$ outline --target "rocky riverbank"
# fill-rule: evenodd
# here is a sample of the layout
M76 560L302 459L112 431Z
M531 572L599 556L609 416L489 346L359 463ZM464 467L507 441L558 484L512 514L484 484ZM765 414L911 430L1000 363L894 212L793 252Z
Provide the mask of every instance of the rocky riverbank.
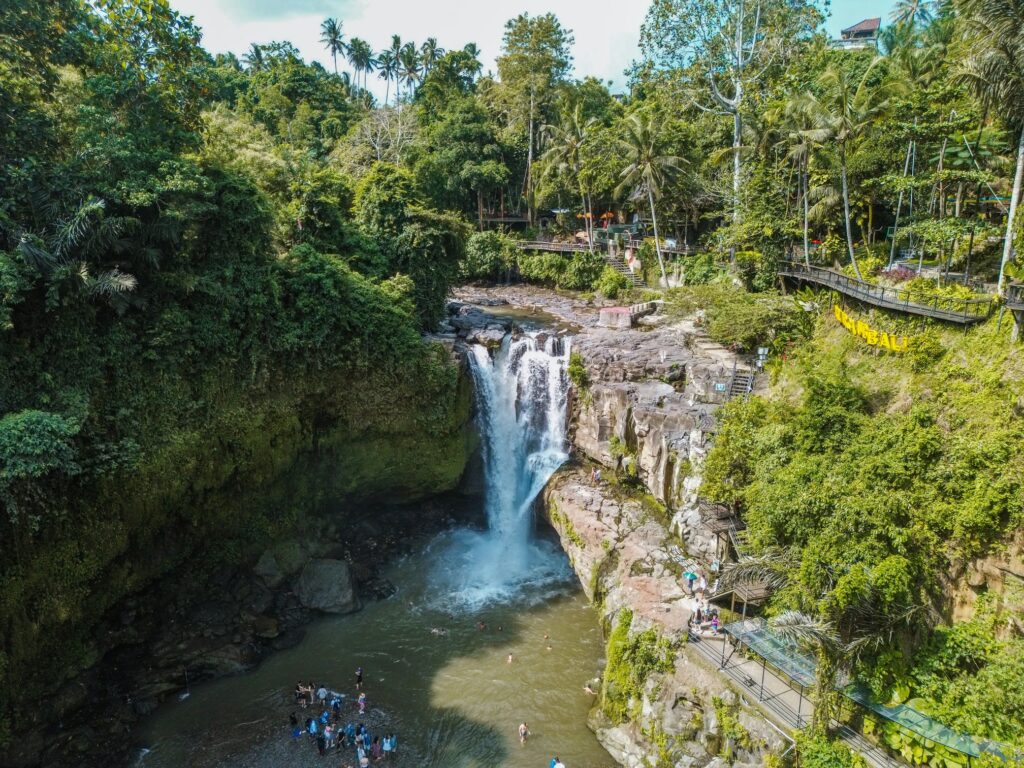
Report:
M689 563L709 564L721 556L719 539L704 526L697 501L701 467L715 429L715 411L727 399L735 372L745 367L732 353L708 339L694 322L657 315L642 319L635 329L612 329L599 326L599 304L560 294L515 286L463 292L459 298L467 304L504 301L553 314L574 327L573 349L587 373L576 387L571 426L575 461L556 475L545 490L545 514L557 533L589 598L599 608L609 643L608 666L590 722L602 744L621 765L633 768L657 766L762 765L766 754L784 750L786 740L686 642L692 603L680 580ZM632 670L623 649L659 659L652 670ZM594 482L591 467L602 466L606 480Z

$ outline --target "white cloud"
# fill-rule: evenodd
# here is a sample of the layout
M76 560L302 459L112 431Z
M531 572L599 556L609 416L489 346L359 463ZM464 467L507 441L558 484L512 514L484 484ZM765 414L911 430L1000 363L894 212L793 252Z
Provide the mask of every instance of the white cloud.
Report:
M393 33L418 43L433 35L445 49L459 48L472 41L480 47L485 71L494 70L506 21L524 11L536 16L551 11L574 33L575 76L591 75L614 83L614 91L625 91L626 81L623 72L637 55L639 32L647 7L647 0L518 0L515 4L502 2L476 2L465 0L254 0L170 0L175 9L192 16L203 31L203 46L214 53L231 51L241 56L250 44L286 40L294 44L307 60L317 60L330 68L332 60L319 42L321 21L328 15L341 19L346 38L355 36L368 40L376 50L389 45ZM370 84L383 95L383 82Z

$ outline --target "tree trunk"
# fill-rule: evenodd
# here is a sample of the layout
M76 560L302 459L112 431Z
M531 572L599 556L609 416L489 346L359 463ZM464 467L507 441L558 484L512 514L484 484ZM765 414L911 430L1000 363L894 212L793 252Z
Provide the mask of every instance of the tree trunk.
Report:
M848 254L855 273L858 279L863 279L856 260L854 252L849 205L849 199L846 162L845 143L840 148L841 176L842 191L844 208L844 215L845 227L848 250Z
M527 165L524 192L527 200L528 212L528 219L530 226L534 226L534 220L533 199L530 193L532 185L532 172L534 145L534 93L531 86L530 99L528 149Z
M484 229L484 212L482 188L478 188L477 191L478 217L479 230L482 232Z
M741 162L740 155L742 124L742 119L740 114L739 103L742 90L742 82L738 77L735 82L736 88L736 107L734 112L733 167L733 220L734 230L733 237L735 238L740 217L739 211L740 207L740 190ZM735 264L736 248L734 241L730 248L730 262Z
M814 710L811 723L811 730L818 734L826 734L837 711L837 706L838 693L835 688L835 682L838 670L837 660L830 654L824 651L817 652L816 679L814 690Z
M390 76L386 80L386 92L384 106L387 107L389 101L390 89Z
M1000 267L998 283L998 292L1002 293L1005 280L1005 270L1013 252L1013 227L1022 185L1022 177L1024 177L1024 127L1022 127L1018 145L1018 150L1014 180L1011 196L1003 254Z
M668 282L661 250L653 195L651 190L648 186L648 196L651 209L653 226L655 239L655 247L662 279L667 290Z
M803 198L803 238L804 258L806 266L810 267L809 256L809 199L809 191L808 174L805 159L802 165L801 175Z

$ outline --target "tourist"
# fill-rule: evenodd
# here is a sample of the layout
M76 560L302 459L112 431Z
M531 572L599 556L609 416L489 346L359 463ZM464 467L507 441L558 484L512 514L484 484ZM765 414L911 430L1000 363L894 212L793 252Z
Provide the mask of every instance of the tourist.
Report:
M360 754L359 759L359 764L360 768L367 768L370 764L369 758L367 756L365 752Z
M706 592L708 585L705 575L701 572L698 583L698 592L703 596Z
M361 690L363 682L363 669L360 665L357 669L355 673L355 686L357 690Z
M387 760L391 760L391 734L385 734L382 741L382 747L383 757Z
M350 745L354 745L356 737L356 729L353 723L349 722L346 726L345 729L347 740Z
M595 480L596 484L600 485L602 481L601 469L595 469Z
M295 702L302 708L306 708L307 704L304 688L300 680L296 685L294 693Z
M508 664L512 664L514 659L513 654L509 653L507 658L507 662Z
M695 574L691 571L685 574L685 577L688 583L689 592L691 597L693 597L695 593L695 586L697 578Z
M527 739L530 734L527 723L522 721L518 728L518 732L521 744L525 744Z
M316 744L318 752L321 757L326 754L326 735L322 732L317 735L316 740Z
M716 612L712 617L711 623L711 627L714 635L717 636L719 633L719 618Z
M290 729L293 741L297 740L301 737L302 731L298 720L294 712L292 712L289 717L289 721Z
M329 724L324 727L324 735L326 742L326 747L329 749L334 747L335 730L334 727Z
M556 757L556 762L553 768L565 768L565 765L561 762L559 758Z
M321 707L325 706L328 694L328 692L325 686L321 684L321 686L317 689L316 694L319 701Z
M377 762L381 760L383 756L382 746L379 737L374 737L371 748L371 755L374 761Z
M597 695L597 693L592 687L590 683L587 683L584 687L584 691L590 695Z
M366 706L366 697L365 692L361 692L358 698L359 713L364 715Z
M397 754L397 734L392 733L390 737L391 754L392 760Z
M324 709L320 717L320 721L321 725L325 725L329 722L330 718L330 714L329 710Z
M311 717L307 722L307 732L309 733L311 740L315 738L318 730L317 721Z

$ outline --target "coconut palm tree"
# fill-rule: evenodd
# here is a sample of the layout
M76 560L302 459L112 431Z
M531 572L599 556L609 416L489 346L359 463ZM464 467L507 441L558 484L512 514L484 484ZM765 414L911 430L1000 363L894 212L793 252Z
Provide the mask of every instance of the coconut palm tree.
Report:
M922 26L926 25L932 20L936 3L932 0L897 0L895 7L891 14L891 19L898 24L906 24L912 27L916 23Z
M573 176L577 182L583 208L589 247L592 252L594 244L593 231L593 215L592 202L588 193L582 172L583 152L591 129L597 122L596 117L584 120L581 105L577 104L573 113L564 120L561 125L544 125L543 130L548 139L549 147L540 158L545 167L545 173L550 175Z
M419 81L422 70L420 60L419 53L414 43L409 42L402 46L399 56L399 76L407 85L409 92L413 91Z
M357 74L356 80L358 84L358 75L363 74L363 88L366 89L366 77L369 72L373 71L376 63L370 45L364 40L354 37L349 42L347 49L347 54L348 60Z
M769 121L775 122L775 134L781 136L775 147L785 151L787 160L791 163L798 175L799 185L799 198L802 205L804 262L809 266L809 213L810 209L809 164L814 144L808 136L808 131L814 127L804 98L802 94L789 99L767 115Z
M392 79L396 77L398 69L398 61L395 55L391 49L385 49L378 54L377 58L378 72L378 76L386 81L386 91L384 105L387 106L389 99L390 84Z
M260 72L265 68L266 60L264 55L263 46L253 43L250 47L249 51L243 55L242 61L251 72Z
M655 242L655 247L663 282L668 288L668 282L661 250L655 207L655 200L660 197L664 184L680 170L680 166L685 162L682 158L667 153L664 137L658 129L652 115L635 112L625 120L625 138L619 142L628 164L621 173L622 180L616 190L616 196L628 190L634 200L646 196L651 211Z
M1018 0L958 0L957 4L968 44L968 53L961 72L961 77L977 95L1002 115L1009 124L1020 128L1016 164L998 283L999 291L1003 290L1006 269L1013 253L1012 240L1024 173L1024 31L1024 4Z
M338 75L338 69L337 58L339 53L344 54L345 48L342 31L342 22L332 18L327 18L322 22L321 27L322 34L320 41L332 56L335 74Z
M424 77L428 74L436 62L445 54L445 50L438 45L437 39L433 37L429 37L420 47L420 54Z
M854 252L849 201L848 168L848 156L850 149L885 113L889 104L889 92L894 86L883 87L874 85L877 66L883 60L877 56L857 82L847 71L833 66L828 68L818 80L825 94L820 98L812 95L806 96L806 106L813 128L804 132L807 138L818 143L833 142L839 151L842 196L848 253L851 263L858 278L862 277Z

